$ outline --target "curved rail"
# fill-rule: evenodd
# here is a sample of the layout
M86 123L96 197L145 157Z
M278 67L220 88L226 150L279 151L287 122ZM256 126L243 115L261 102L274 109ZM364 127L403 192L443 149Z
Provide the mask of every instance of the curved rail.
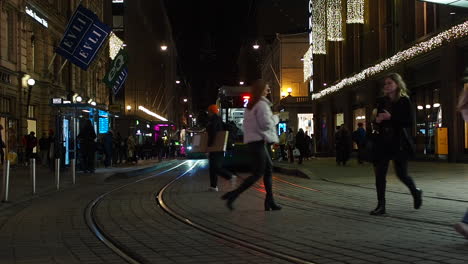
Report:
M260 246L254 244L247 241L241 239L235 238L225 233L214 230L200 224L196 223L185 217L177 213L167 206L163 199L164 193L168 187L188 173L188 171L185 173L180 175L166 185L157 193L155 197L156 201L164 211L176 219L182 222L203 232L214 236L224 240L261 253L284 260L288 261L292 263L305 264L314 264L314 263L297 257L282 253L274 251L270 249Z
M108 195L114 192L134 184L163 174L173 170L183 165L189 161L184 162L179 164L168 169L162 171L155 174L121 186L117 188L111 190L101 195L89 203L85 211L85 220L92 233L102 242L110 249L118 255L123 259L129 263L136 264L144 263L145 261L139 256L133 252L128 251L120 244L104 234L104 233L98 226L94 218L95 210L102 199ZM186 171L181 175L184 175L188 172ZM194 167L192 167L188 171L189 171Z

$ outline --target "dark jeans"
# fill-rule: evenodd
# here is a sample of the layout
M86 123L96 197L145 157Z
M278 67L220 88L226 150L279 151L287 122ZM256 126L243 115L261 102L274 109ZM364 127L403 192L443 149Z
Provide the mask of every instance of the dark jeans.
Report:
M283 160L286 160L285 145L280 145L280 154L282 155L280 155Z
M94 172L95 170L94 164L95 156L95 152L93 151L82 152L83 158L83 170L86 171Z
M293 150L294 148L292 146L288 145L288 154L290 163L293 163L294 161Z
M224 156L224 152L210 152L209 155L209 166L210 182L210 186L213 187L217 187L217 179L218 181L217 175L219 175L227 179L231 179L232 177L232 173L222 167L223 160Z
M384 157L374 162L374 168L376 183L377 197L380 204L383 205L385 204L386 178L390 158ZM394 163L394 169L398 178L409 188L410 192L414 195L417 190L414 182L412 178L408 174L408 161L406 156L403 152L395 155L393 159Z
M0 147L0 152L1 164L4 164L5 156L3 148Z
M105 167L107 167L111 165L112 155L112 151L110 150L106 150L104 151L105 157L104 163Z
M462 218L462 222L466 223L467 225L468 223L468 210L465 214L463 220Z
M244 180L244 181L237 189L233 191L235 195L238 195L250 187L263 176L263 179L266 192L266 200L273 200L272 183L272 162L269 154L266 147L265 143L262 141L258 141L256 142L248 143L249 152L252 158L252 170L253 174Z

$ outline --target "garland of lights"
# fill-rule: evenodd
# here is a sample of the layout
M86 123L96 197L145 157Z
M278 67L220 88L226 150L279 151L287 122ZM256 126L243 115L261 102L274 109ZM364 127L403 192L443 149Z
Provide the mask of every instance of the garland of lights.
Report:
M364 24L364 5L365 0L347 0L347 19L346 23L351 24L355 23L358 24Z
M313 0L312 9L312 54L326 54L326 42L327 32L326 23L327 25L326 16L326 0Z
M304 82L306 82L313 74L313 63L312 50L312 46L309 46L309 48L305 54L303 58L303 62L304 66L303 68L304 74Z
M341 41L345 38L343 38L342 25L342 1L340 0L328 0L327 3L327 39L330 41Z
M418 43L410 48L399 52L393 56L373 66L363 70L359 73L353 76L344 79L335 85L321 91L312 95L312 99L318 99L329 94L339 91L345 87L366 79L381 72L393 67L398 64L409 60L442 46L445 43L449 42L468 36L468 21L455 26L446 31L440 33L426 41Z

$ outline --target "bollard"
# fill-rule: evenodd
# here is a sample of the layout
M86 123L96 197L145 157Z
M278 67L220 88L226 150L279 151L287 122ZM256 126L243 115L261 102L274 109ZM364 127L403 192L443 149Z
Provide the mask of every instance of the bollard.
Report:
M5 160L4 163L3 183L2 196L2 201L4 202L8 202L9 196L9 185L10 167L10 162L9 160Z
M36 159L31 158L30 160L31 168L30 167L31 173L32 191L33 196L35 193L36 195Z
M60 184L60 158L56 158L55 161L55 177L56 189L59 190Z
M76 161L75 159L71 159L71 167L72 179L72 183L75 184L76 182Z

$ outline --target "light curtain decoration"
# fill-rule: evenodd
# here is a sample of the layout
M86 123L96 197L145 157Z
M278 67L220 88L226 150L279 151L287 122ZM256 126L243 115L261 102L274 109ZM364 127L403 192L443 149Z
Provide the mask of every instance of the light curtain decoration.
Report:
M326 18L326 0L312 0L312 13L311 11L312 17L312 54L326 54L327 23Z
M391 68L401 63L409 60L442 46L444 44L468 36L468 20L463 23L455 26L445 31L440 33L426 41L418 43L407 49L399 52L393 56L371 67L365 69L353 76L344 79L332 86L312 95L312 100L318 99L329 94L336 92L348 86L368 78Z
M364 8L365 0L347 0L347 19L346 23L351 24L355 23L356 24L364 24Z
M307 52L305 54L303 58L303 62L304 64L303 68L304 72L304 82L305 82L310 78L312 77L313 73L313 65L312 50L312 46L309 46L309 48Z
M343 20L342 15L342 1L340 0L328 0L327 3L327 39L330 41L342 41L343 39L342 24Z

